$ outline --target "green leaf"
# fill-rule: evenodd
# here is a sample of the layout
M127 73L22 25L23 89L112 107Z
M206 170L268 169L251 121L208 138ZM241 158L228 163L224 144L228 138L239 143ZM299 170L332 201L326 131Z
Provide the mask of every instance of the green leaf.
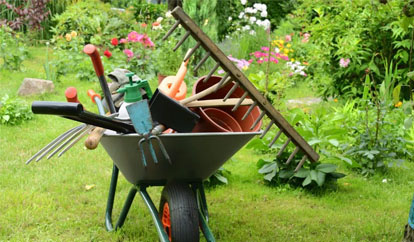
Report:
M284 179L286 179L292 177L294 175L294 171L290 170L281 170L279 173L279 178Z
M326 173L330 173L335 171L337 168L338 167L334 164L329 164L326 163L322 164L318 164L320 165L316 166L316 170Z
M309 170L302 167L302 168L299 169L294 175L294 177L303 178L307 177L308 176L310 172Z
M10 120L10 116L8 115L3 115L3 118L6 122Z
M393 97L393 104L397 104L400 100L400 94L401 88L401 84L398 85L394 88L392 93Z
M246 147L246 148L250 149L259 150L267 150L268 148L267 146L262 139L256 138L251 141L250 141Z
M317 178L316 183L319 185L317 186L321 186L323 185L325 181L326 173L318 171L317 174Z
M310 172L310 176L312 180L317 181L317 171L315 170L311 170Z
M319 139L312 139L308 141L309 146L310 145L313 145L319 143L321 143L323 141Z
M270 182L275 176L276 174L276 170L274 170L274 171L264 176L264 179Z
M411 116L409 117L407 117L404 121L404 126L406 129L410 129L412 127L413 117Z
M329 176L334 177L332 178L338 179L342 178L346 176L345 174L336 172L331 172L333 173L329 173Z
M266 174L275 170L276 170L277 167L275 162L272 163L263 165L263 166L259 171L259 173L264 174Z
M214 176L221 182L225 184L228 184L228 182L227 178L218 173L215 173Z
M303 188L304 187L310 184L312 180L310 175L310 173L302 183Z
M367 100L368 96L368 93L370 89L370 81L371 83L369 75L366 75L364 87L363 95L362 99L363 97L363 100Z
M330 143L334 146L337 147L339 146L339 141L335 139L330 139L329 142Z

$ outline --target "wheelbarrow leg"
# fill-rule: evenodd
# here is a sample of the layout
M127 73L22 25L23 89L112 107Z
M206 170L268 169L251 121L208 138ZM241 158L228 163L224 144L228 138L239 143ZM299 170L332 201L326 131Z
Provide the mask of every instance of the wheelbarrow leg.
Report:
M105 222L106 229L110 232L122 227L124 223L128 213L136 194L137 190L138 189L134 186L131 188L127 198L125 202L120 215L114 229L112 222L112 213L117 183L119 171L119 170L114 164L112 175L109 192L106 211Z
M140 186L139 192L149 210L151 215L153 219L161 242L169 242L169 238L167 234L164 229L163 225L159 217L158 211L157 210L151 198L146 190L146 186Z
M205 193L203 184L202 183L194 183L192 187L197 199L197 202L199 214L199 220L201 231L203 232L204 236L208 242L214 242L216 241L212 232L208 226L208 210Z

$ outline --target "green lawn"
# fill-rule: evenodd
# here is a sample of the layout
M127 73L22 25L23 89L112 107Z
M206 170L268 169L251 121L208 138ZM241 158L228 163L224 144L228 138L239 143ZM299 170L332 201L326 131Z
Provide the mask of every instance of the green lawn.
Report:
M340 171L349 175L339 180L336 188L312 193L302 189L294 189L287 186L271 187L265 185L256 170L256 162L259 157L250 150L243 149L224 165L231 173L228 185L207 189L206 193L210 212L210 227L218 241L401 241L414 189L414 163L406 163L406 167L394 168L387 174L366 179L350 172L339 162ZM157 234L150 215L140 197L136 197L124 226L120 231L111 234L105 230L104 221L105 208L112 166L112 162L101 146L92 152L82 147L81 142L61 157L25 165L26 160L54 138L77 123L53 116L37 116L33 120L16 127L0 126L0 229L0 241L157 241ZM0 71L0 97L7 93L14 97L24 77L45 78L42 65L44 61L44 48L30 49L34 57L24 63L24 71L18 72ZM90 87L99 90L98 82L80 82L69 76L56 84L56 93L27 98L27 103L36 100L64 100L64 90L69 86L77 87L80 98L90 110L96 110L85 94ZM131 185L121 176L118 187L114 214L117 215ZM158 205L161 188L155 187L148 190ZM85 185L95 185L91 190L85 189ZM385 178L389 179L387 183L381 182Z

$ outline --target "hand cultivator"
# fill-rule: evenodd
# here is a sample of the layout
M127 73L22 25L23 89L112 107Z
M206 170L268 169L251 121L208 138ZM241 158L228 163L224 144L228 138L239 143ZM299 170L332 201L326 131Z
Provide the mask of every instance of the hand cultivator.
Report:
M94 46L88 45L84 50L91 58L103 91L106 105L111 115L106 117L100 98L92 94L90 96L98 106L100 115L85 111L80 103L34 102L32 106L33 113L57 115L84 123L67 131L42 149L26 162L38 160L50 152L49 158L67 145L60 155L68 149L94 126L98 127L87 140L88 147L95 148L102 134L101 144L114 162L106 211L105 224L108 231L116 230L123 225L131 205L137 192L141 195L152 216L160 241L199 241L199 228L202 231L207 241L216 241L207 224L209 218L207 204L202 181L210 176L253 137L259 134L262 139L275 125L279 131L268 146L272 146L283 133L288 138L279 151L277 157L292 143L297 146L286 162L291 162L300 151L303 156L296 169L300 168L306 160L317 161L319 156L270 103L260 93L246 77L178 6L171 14L178 20L164 38L168 38L176 28L180 25L187 31L174 49L175 51L190 36L198 42L186 55L183 63L187 63L192 54L201 46L207 53L196 67L196 71L210 56L217 63L206 76L197 82L194 95L177 101L157 89L153 95L145 80L132 80L132 73L129 82L117 83L123 94L112 95L107 85L98 52ZM112 214L119 169L132 186L115 226L112 222ZM150 186L164 186L158 212L146 189ZM271 120L264 131L260 131L261 121L266 116ZM220 66L226 73L223 77L212 76ZM125 99L118 111L111 96L116 100ZM200 107L209 107L196 114L192 111ZM176 132L161 133L167 128ZM119 118L125 114L128 120ZM210 126L205 124L209 118ZM194 108L189 110L186 106ZM170 95L176 97L175 93Z

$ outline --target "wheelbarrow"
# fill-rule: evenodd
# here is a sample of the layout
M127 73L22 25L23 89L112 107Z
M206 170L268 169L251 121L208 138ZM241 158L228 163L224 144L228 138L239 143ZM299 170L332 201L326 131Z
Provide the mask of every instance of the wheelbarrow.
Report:
M199 241L199 227L203 233L207 241L215 241L214 237L207 224L208 220L208 209L202 181L210 176L253 137L262 132L206 133L179 133L158 135L161 140L171 159L172 165L165 159L159 146L154 145L154 149L159 159L159 163L149 162L145 168L141 159L141 150L137 148L138 141L143 137L137 134L119 134L108 130L102 138L101 143L106 151L112 159L114 163L112 176L107 204L105 222L107 230L111 231L119 228L123 225L136 193L139 192L150 212L161 241ZM129 193L119 217L114 227L112 223L112 212L119 169L127 180L133 185ZM164 186L161 197L158 212L146 189L150 186ZM150 157L149 149L145 149L145 156Z

